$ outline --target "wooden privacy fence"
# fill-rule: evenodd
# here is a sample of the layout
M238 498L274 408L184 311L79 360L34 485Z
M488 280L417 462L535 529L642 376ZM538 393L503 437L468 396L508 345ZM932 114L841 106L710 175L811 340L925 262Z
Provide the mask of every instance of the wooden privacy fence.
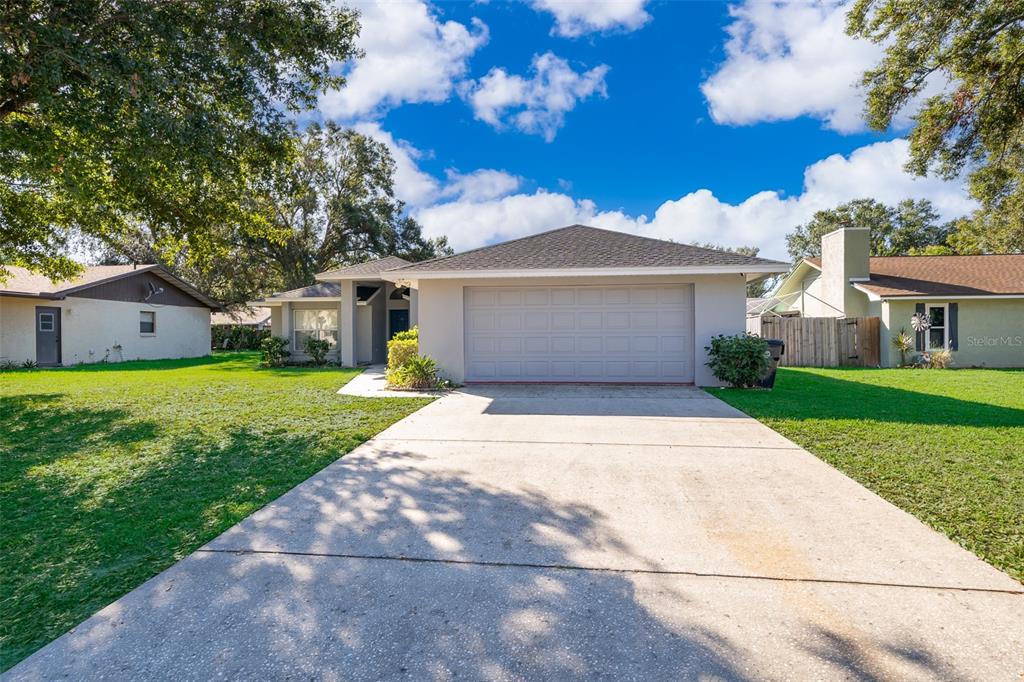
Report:
M785 344L785 352L779 364L786 366L814 366L819 367L852 366L874 367L880 365L880 321L878 317L840 318L818 317L790 317L764 316L760 319L760 334L763 338L783 340ZM756 326L756 317L749 326Z

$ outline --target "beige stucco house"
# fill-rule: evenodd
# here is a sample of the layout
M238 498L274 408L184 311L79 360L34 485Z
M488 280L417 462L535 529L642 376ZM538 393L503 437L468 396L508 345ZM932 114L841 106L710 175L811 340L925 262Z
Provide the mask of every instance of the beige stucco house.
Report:
M272 334L290 339L292 353L299 353L308 336L327 339L333 345L335 357L344 365L385 362L387 339L397 330L419 325L420 352L435 358L445 376L456 382L639 382L716 384L706 365L705 347L714 335L743 333L745 321L745 289L747 282L787 270L789 264L578 225L415 264L393 257L320 273L318 284L249 302L272 309Z
M823 236L821 258L804 258L773 291L766 306L776 313L796 313L808 317L854 317L875 316L880 318L881 365L899 365L899 354L890 339L902 329L914 335L917 351L944 348L952 349L955 367L1024 367L1024 255L926 256L869 257L870 230L847 227ZM911 320L916 313L930 321L928 330L915 332Z
M43 367L107 361L199 357L210 353L210 312L221 308L217 303L158 265L87 266L80 276L68 281L53 282L46 277L19 267L5 266L10 273L0 285L0 360L20 363L31 361Z

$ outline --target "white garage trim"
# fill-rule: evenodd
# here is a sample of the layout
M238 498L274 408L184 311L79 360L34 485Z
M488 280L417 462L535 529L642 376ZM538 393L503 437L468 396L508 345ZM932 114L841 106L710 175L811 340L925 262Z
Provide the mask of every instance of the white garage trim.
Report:
M464 298L465 381L551 382L693 383L694 378L694 305L692 284L512 286L466 287Z

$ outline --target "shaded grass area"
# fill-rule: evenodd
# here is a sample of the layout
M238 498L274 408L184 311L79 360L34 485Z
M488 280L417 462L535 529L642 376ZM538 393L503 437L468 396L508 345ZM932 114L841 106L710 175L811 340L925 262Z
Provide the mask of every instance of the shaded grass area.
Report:
M780 368L773 392L711 388L712 394L751 415L1017 579L1024 580L1024 370L896 370Z
M335 391L358 372L354 370L298 368L260 369L255 353L230 353L192 360L140 362L0 374L0 671L7 668L401 418L427 403L429 399L375 399L338 396Z

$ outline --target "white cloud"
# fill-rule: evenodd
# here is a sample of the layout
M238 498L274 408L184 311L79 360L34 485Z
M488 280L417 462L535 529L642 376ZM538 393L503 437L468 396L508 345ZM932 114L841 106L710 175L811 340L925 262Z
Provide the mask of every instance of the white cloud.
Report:
M491 169L481 169L467 174L462 174L451 170L447 172L447 183L442 193L443 197L456 197L460 200L473 202L491 200L511 194L520 188L522 182L521 178L503 171Z
M418 161L425 156L422 152L404 140L397 140L376 122L361 122L352 126L356 131L385 144L389 149L396 165L394 180L396 196L411 207L426 205L435 200L440 192L440 183L435 177L419 169Z
M583 72L575 72L567 61L548 52L534 57L531 67L534 74L528 79L518 75L511 75L502 68L494 68L477 82L466 82L462 93L473 109L476 118L498 128L510 125L525 133L542 135L549 142L553 140L558 130L564 123L566 113L572 110L578 102L593 95L607 96L605 76L610 68L605 64Z
M882 47L866 40L855 40L844 33L847 5L830 2L815 3L801 2L772 3L749 1L729 9L734 21L727 27L726 61L701 87L716 123L747 124L763 121L786 120L808 115L823 119L827 126L841 132L862 130L863 91L858 85L863 72L874 65L882 54Z
M454 21L440 21L428 3L418 1L380 2L358 2L354 5L360 12L361 31L357 43L366 55L346 68L347 82L343 88L327 93L321 98L320 109L327 117L351 119L380 113L385 109L406 102L441 102L448 98L456 82L466 75L468 58L488 40L488 29L483 23L474 18L470 27Z
M556 23L551 33L567 37L576 37L589 33L615 30L632 31L641 27L650 19L650 15L644 10L647 0L531 0L530 4L535 10L548 12L555 17Z
M806 168L803 189L799 195L787 197L775 190L759 191L736 205L721 201L708 189L699 189L676 199L663 202L650 219L646 215L632 216L618 210L599 210L594 201L577 199L563 193L539 190L531 194L519 193L486 200L459 199L421 208L413 213L429 236L447 235L457 251L575 223L582 223L682 242L713 242L729 246L751 245L760 247L763 256L786 259L785 235L797 225L808 221L814 212L857 198L872 197L890 205L907 198L929 198L945 220L965 214L975 208L962 183L910 176L903 169L909 147L903 139L861 147L847 157L835 154Z

